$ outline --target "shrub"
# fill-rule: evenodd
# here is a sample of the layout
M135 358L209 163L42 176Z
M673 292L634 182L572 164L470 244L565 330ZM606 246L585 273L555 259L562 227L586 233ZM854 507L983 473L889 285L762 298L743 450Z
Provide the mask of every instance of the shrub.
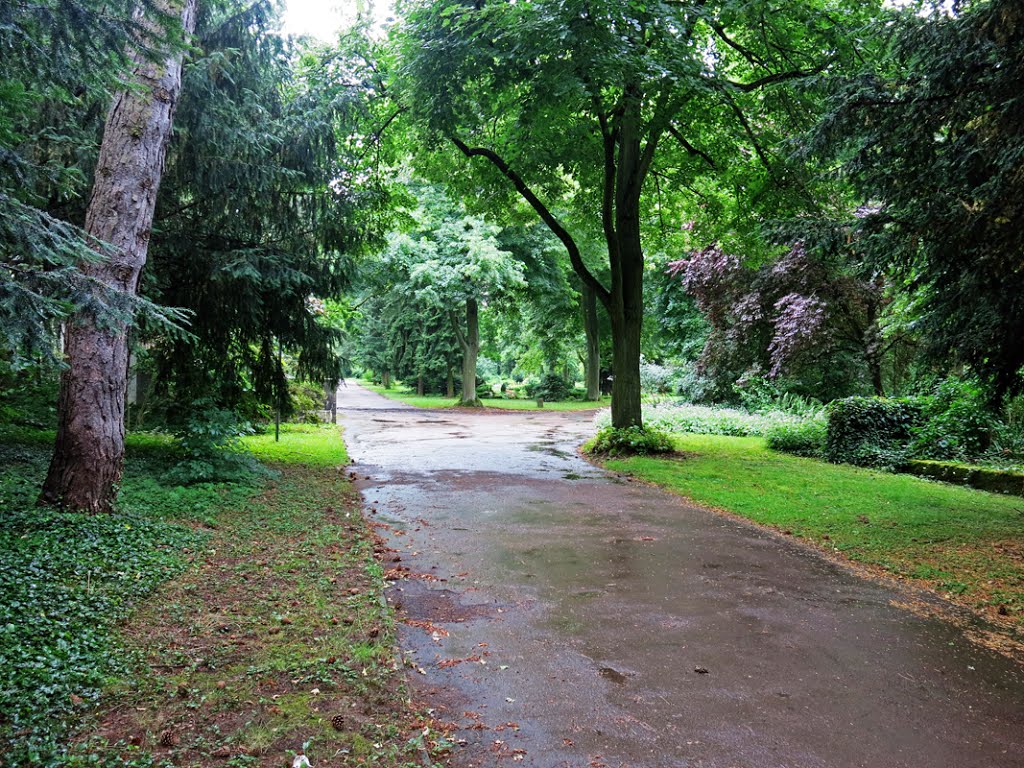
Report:
M895 399L853 397L834 401L826 408L827 416L826 456L831 462L881 467L898 468L906 462L912 430L921 423L924 400L920 398L910 399Z
M663 394L669 392L671 388L671 380L673 376L673 369L669 367L650 362L641 357L639 370L641 390L644 394Z
M532 388L530 393L532 397L544 399L550 401L560 401L568 399L573 387L561 377L556 374L546 374L538 385Z
M712 434L730 436L766 436L775 425L786 423L794 423L813 418L821 421L823 417L820 410L813 416L801 416L775 411L752 413L737 409L694 405L682 403L659 403L645 405L643 411L644 422L648 427L672 433ZM598 427L610 424L610 415L604 411L597 419Z
M233 411L217 407L207 400L193 402L193 407L184 424L174 432L175 440L183 455L182 459L167 473L167 479L171 482L182 485L204 482L225 481L236 481L250 478L264 471L256 459L241 446L240 437L253 431L247 422L240 421Z
M288 384L291 420L301 423L319 423L321 419L319 414L324 408L326 399L323 387L314 385L310 383L291 380Z
M817 457L824 455L827 434L826 425L822 419L808 419L805 420L780 421L769 427L765 435L767 446L772 449L797 455Z
M921 424L913 428L911 450L914 456L919 458L964 461L982 456L991 446L997 427L997 420L989 408L985 390L978 382L950 379L939 384L923 409L923 419Z
M599 430L595 437L584 445L584 450L590 454L612 456L638 454L644 455L673 452L674 448L670 436L665 432L651 428L630 427L618 429L608 426Z

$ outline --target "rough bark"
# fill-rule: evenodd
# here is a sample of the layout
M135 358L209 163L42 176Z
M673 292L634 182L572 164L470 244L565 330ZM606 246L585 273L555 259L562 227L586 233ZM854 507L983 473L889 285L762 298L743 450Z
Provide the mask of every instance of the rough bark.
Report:
M584 363L584 374L586 393L585 397L587 401L599 401L601 396L600 389L600 340L598 318L597 293L584 283L582 290L582 298L584 327L586 342L586 355Z
M156 199L171 131L174 110L181 89L182 53L176 52L164 62L153 62L136 55L131 87L116 94L106 120L85 226L89 236L112 247L112 255L100 263L83 266L83 271L111 289L134 295L146 260ZM58 407L59 421L54 453L39 501L74 510L94 512L109 511L114 503L124 464L124 424L128 361L127 326L121 322L99 323L94 316L80 314L67 323L65 353L68 366L62 377ZM195 26L197 0L157 0L156 8L180 18L189 35Z

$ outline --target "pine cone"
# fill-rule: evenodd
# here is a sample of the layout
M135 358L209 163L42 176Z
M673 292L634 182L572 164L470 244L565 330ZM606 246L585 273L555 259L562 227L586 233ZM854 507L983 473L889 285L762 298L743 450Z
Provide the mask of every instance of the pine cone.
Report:
M346 721L344 715L338 714L331 719L331 723L333 728L338 731L345 731Z
M169 729L162 732L159 737L158 742L160 746L167 747L175 746L178 742L178 738L174 731Z

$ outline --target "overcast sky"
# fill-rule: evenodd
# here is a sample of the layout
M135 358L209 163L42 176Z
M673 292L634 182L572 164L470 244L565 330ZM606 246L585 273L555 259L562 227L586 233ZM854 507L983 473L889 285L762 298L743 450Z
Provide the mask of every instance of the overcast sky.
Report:
M360 12L369 12L381 22L387 15L391 5L390 0L287 0L284 18L284 31L289 34L302 35L309 35L328 42L333 41L340 29L350 26L356 19Z

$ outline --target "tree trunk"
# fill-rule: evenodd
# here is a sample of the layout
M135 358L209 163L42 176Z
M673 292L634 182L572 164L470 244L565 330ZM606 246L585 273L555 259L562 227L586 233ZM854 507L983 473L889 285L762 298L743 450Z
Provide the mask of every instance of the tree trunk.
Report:
M598 317L597 295L593 288L584 283L582 287L582 294L583 314L586 343L586 355L584 367L584 375L586 392L585 399L589 401L599 401L601 396L600 389L600 343Z
M477 359L480 345L479 338L479 329L478 302L474 297L466 300L466 329L464 334L460 335L460 343L463 353L463 359L462 374L463 378L462 387L461 404L468 406L480 406L481 403L476 394L476 381Z
M382 374L382 384L385 389L391 389L391 374L390 370L384 370Z
M447 383L446 396L449 398L455 398L454 377L453 366L450 363L447 368Z
M417 396L425 396L425 391L424 378L422 373L419 373L417 380Z
M332 425L337 423L337 391L340 380L336 379L334 380L329 380L325 382L325 410L329 412Z
M113 255L100 263L85 265L82 271L114 290L135 294L147 255L155 205L172 125L173 113L181 89L182 53L176 53L161 64L136 55L131 87L117 94L107 117L84 227L93 239L113 246ZM127 324L117 321L99 323L94 315L79 314L68 322L65 340L68 367L62 376L58 407L59 421L54 453L39 501L75 510L95 512L109 511L114 503L124 464L124 422L128 359ZM179 17L187 34L194 30L197 0L157 0L156 9Z
M643 315L643 279L644 263L640 226L640 197L645 170L640 144L639 129L641 102L638 92L627 85L621 121L617 162L605 170L610 175L614 167L614 207L613 226L609 228L609 217L605 211L605 232L611 236L610 262L612 267L612 282L610 302L613 336L612 423L615 428L642 427L641 390L639 369L641 350L640 346Z

